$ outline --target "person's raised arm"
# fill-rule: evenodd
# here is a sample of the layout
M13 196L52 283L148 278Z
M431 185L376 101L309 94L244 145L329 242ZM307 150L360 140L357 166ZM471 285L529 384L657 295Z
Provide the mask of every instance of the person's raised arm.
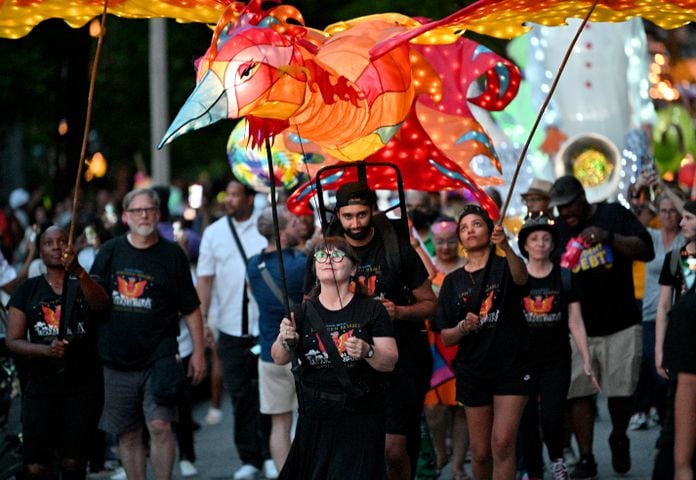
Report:
M111 302L109 296L103 287L89 275L89 274L79 263L75 252L72 246L67 246L61 257L61 261L67 271L78 278L80 284L80 288L91 310L96 311L103 311L107 310Z
M502 249L505 255L512 278L515 284L520 285L525 285L528 280L528 274L526 266L523 259L516 254L510 245L502 226L498 225L495 225L491 236L491 242ZM491 252L492 256L495 252Z

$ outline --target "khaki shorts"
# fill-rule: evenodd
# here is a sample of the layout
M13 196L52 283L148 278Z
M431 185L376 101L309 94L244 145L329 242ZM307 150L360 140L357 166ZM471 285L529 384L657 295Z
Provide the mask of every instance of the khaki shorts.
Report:
M291 364L279 365L258 359L260 413L269 415L287 413L297 409L297 398L294 380L291 368Z
M624 397L633 395L638 382L642 353L642 325L635 325L618 332L608 335L588 338L590 361L604 395L608 397ZM593 395L597 393L591 382L591 378L584 373L582 358L573 340L571 340L572 352L571 383L568 395L569 399Z

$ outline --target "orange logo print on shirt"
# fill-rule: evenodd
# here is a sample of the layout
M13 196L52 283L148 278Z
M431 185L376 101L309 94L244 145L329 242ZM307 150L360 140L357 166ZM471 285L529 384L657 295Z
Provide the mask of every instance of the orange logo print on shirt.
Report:
M551 311L555 297L555 295L545 297L543 296L537 296L533 299L530 297L524 297L523 302L525 311L534 315L541 315L549 313Z
M362 293L367 296L372 296L375 294L376 286L376 282L377 278L376 275L371 275L367 276L361 276L357 277L355 281L357 285L358 290Z
M333 332L331 335L333 341L339 353L344 353L346 350L346 346L345 344L348 339L352 338L353 334L352 328L350 331L344 333L339 336L338 332ZM317 335L319 349L322 353L326 353L326 349L318 334Z
M54 310L47 306L41 305L42 312L44 321L47 325L51 327L58 328L59 326L61 314L61 307L62 306L58 305L55 310Z
M147 285L148 281L146 280L137 281L133 278L126 279L120 276L117 277L118 286L118 290L120 294L124 297L129 298L137 298L141 297Z
M493 302L494 291L492 290L491 290L483 301L481 305L480 312L480 318L486 318L491 309Z

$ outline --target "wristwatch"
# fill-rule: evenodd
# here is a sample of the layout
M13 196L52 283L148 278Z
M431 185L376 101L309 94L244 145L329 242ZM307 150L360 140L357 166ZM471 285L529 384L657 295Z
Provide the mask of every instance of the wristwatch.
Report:
M365 358L369 359L374 357L375 352L373 347L371 344Z

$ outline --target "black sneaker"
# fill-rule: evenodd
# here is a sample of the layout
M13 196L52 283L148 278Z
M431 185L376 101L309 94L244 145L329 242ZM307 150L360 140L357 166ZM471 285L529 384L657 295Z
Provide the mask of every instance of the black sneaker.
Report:
M570 478L576 480L592 480L596 479L597 475L597 465L594 459L593 455L584 456L584 454L577 463L574 468L570 475Z
M612 465L615 472L622 474L626 473L631 469L630 446L630 440L625 434L622 436L615 436L613 433L609 438L609 443L612 455Z

